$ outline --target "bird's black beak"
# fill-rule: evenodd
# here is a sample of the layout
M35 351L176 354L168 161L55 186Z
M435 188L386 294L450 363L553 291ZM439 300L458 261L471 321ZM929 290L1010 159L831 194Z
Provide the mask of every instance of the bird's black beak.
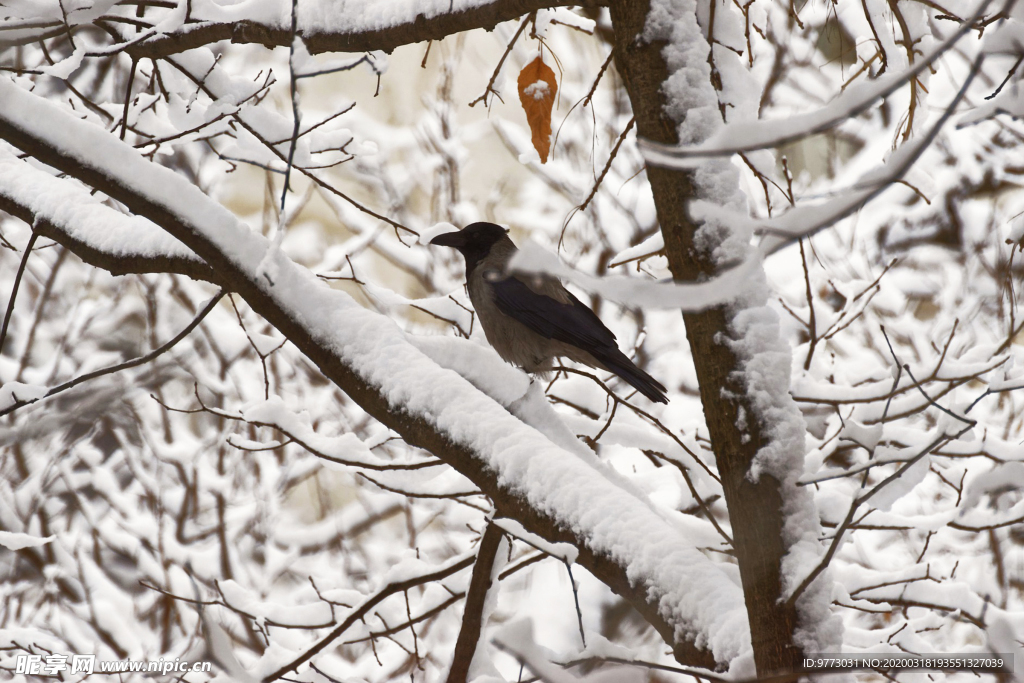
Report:
M429 241L431 245L445 246L460 249L466 245L466 239L461 231L455 231L438 235Z

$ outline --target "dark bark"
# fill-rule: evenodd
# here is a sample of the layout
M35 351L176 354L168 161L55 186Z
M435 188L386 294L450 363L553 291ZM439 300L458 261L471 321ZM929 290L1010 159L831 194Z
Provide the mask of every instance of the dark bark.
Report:
M488 593L491 587L493 570L503 535L502 529L492 522L488 522L481 539L466 599L462 624L455 648L452 663L447 676L447 683L466 683L479 640L483 624L483 611L485 607Z
M762 676L798 667L801 652L793 645L793 634L797 624L795 609L781 601L780 563L784 555L782 502L778 480L765 474L755 484L746 477L755 454L769 442L768 426L750 418L744 431L740 415L757 416L741 382L743 367L729 347L715 340L731 338L732 309L723 307L683 315L700 389L703 408L725 494L747 608L758 674ZM610 4L614 29L616 66L625 83L632 104L639 136L664 144L678 144L677 123L665 113L662 86L669 74L662 52L663 42L644 42L641 36L649 7L649 0L615 0ZM647 169L671 271L676 281L693 281L716 272L713 260L695 246L694 237L699 226L688 217L687 205L695 196L692 172L647 165Z

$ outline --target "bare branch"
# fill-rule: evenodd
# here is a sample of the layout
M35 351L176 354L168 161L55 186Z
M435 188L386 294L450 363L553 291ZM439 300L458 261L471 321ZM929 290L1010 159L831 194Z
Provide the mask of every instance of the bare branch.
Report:
M489 521L482 536L477 553L477 557L466 599L466 603L461 627L454 651L452 664L447 677L447 683L464 683L468 680L469 668L473 660L483 627L483 614L488 592L491 588L493 569L504 533L500 527Z
M389 596L406 591L411 588L448 577L472 565L476 556L467 554L460 558L450 562L437 571L398 582L389 583L349 613L345 620L300 656L262 679L263 683L270 683L281 678L290 671L295 670L333 642L354 624L365 616L370 610Z
M18 409L63 392L90 380L142 365L153 360L172 348L191 333L213 309L226 292L222 290L213 296L186 327L181 330L177 335L164 344L145 355L122 363L97 370L79 376L47 391L42 397L25 400L18 400L13 404L0 410L0 416L6 415Z
M431 18L419 13L410 21L383 27L352 28L333 31L305 30L300 26L298 31L311 55L326 52L341 52L360 53L380 50L389 53L399 46L441 39L456 33L481 28L491 31L499 23L516 19L533 11L558 7L586 5L598 6L603 3L585 1L567 2L561 0L495 0L461 10L440 12ZM137 58L159 58L229 39L233 43L256 43L269 48L286 46L290 43L291 33L287 28L253 21L191 23L176 31L157 36L130 47L130 54Z

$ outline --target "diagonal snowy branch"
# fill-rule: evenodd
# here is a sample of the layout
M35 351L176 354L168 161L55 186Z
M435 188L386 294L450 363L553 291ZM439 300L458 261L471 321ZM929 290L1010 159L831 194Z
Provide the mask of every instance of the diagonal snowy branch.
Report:
M638 495L610 468L559 447L541 433L513 416L506 407L487 399L464 378L432 361L389 319L361 307L345 293L330 289L182 177L150 162L97 126L78 120L9 81L0 79L0 136L40 160L96 188L162 227L209 264L227 287L241 295L254 310L270 322L369 414L404 437L407 442L430 451L458 470L491 497L499 511L551 541L569 542L581 549L579 563L634 604L678 651L703 651L722 663L750 649L743 596L724 570L695 549L675 522Z
M532 242L525 245L510 263L510 270L526 273L546 273L567 280L589 293L598 295L618 303L648 309L665 309L696 312L730 303L745 291L749 277L761 266L756 255L704 282L660 282L625 276L611 276L595 277L577 270L561 262L558 257Z
M782 119L766 119L730 122L719 127L712 136L699 144L683 146L664 145L640 138L640 146L648 163L670 167L689 168L700 163L702 158L728 155L782 146L828 130L862 113L920 75L974 28L976 23L983 17L994 0L985 0L971 17L962 22L959 29L904 71L882 76L872 81L850 87L825 106L815 111L793 115Z
M170 272L183 274L193 278L215 282L215 275L206 264L184 245L147 219L123 214L107 206L71 181L55 177L12 155L0 153L0 208L32 225L37 233L54 240L70 249L87 262L118 275L131 273Z
M957 94L927 131L897 149L883 165L866 173L852 189L823 204L798 206L779 216L765 219L752 218L708 201L696 200L692 207L693 216L699 220L715 220L736 225L745 225L754 232L764 235L758 248L766 257L799 239L823 229L852 214L901 179L930 145L955 111L979 71L984 54L980 54L976 59Z

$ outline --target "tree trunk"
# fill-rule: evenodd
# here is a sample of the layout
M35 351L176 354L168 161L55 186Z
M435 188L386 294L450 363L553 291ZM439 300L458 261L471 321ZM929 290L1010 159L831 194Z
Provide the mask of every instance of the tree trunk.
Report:
M780 563L786 551L783 541L783 516L779 480L763 473L755 484L746 475L757 452L769 443L769 426L743 416L757 415L744 386L736 380L744 368L731 349L715 340L735 337L731 324L736 312L732 307L723 307L683 315L698 379L704 412L726 499L749 620L755 660L759 676L797 668L801 654L792 639L797 625L796 610L782 602ZM678 144L677 123L666 112L662 85L670 75L662 51L665 41L646 42L642 36L651 0L613 0L610 5L615 37L615 64L625 83L633 107L639 137L666 144ZM697 247L694 237L699 225L690 219L686 204L696 197L692 172L647 165L647 169L671 271L676 281L693 281L716 272L712 258Z

